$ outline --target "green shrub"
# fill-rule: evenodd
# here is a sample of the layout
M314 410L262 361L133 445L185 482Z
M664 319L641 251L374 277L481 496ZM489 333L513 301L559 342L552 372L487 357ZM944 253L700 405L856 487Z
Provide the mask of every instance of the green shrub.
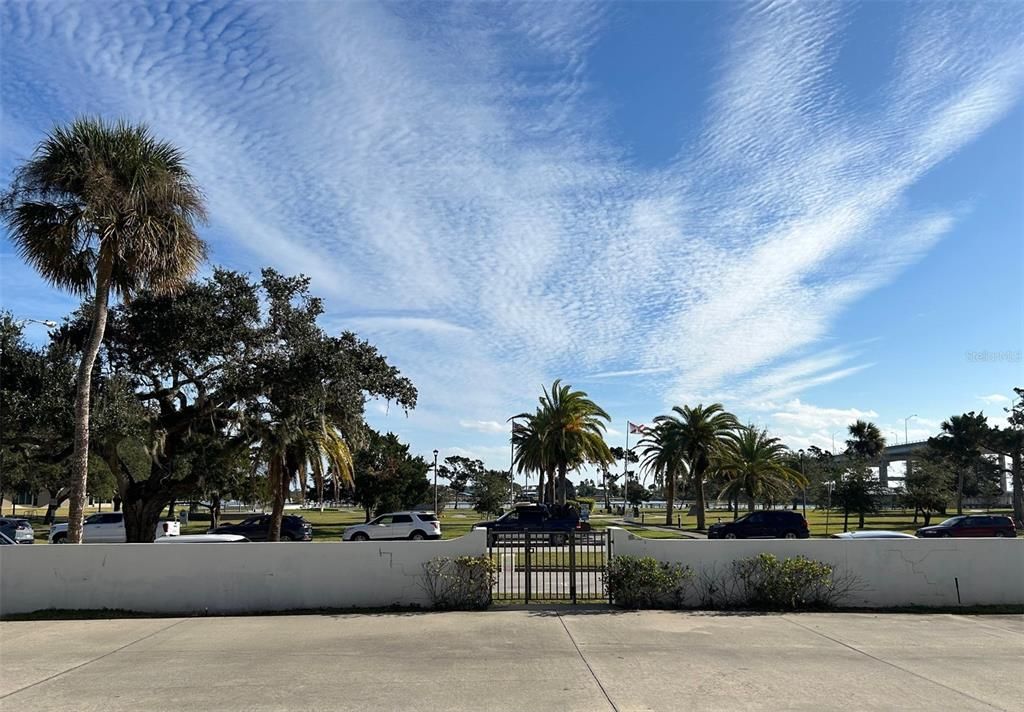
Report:
M778 610L795 610L826 607L834 603L837 591L833 567L829 564L808 559L802 556L782 559L767 553L762 553L757 556L733 562L732 568L737 603L745 607Z
M444 557L436 557L423 564L424 572L421 585L430 597L432 605L435 609L459 610L477 610L486 608L490 605L493 586L496 580L498 568L497 562L487 556L461 556L456 558Z
M573 502L576 506L577 511L582 511L583 506L586 506L592 515L596 510L596 499L587 497L577 497Z
M688 581L692 576L692 570L688 567L660 562L651 557L613 556L607 565L604 578L605 588L614 604L621 607L637 609L648 608L677 608L682 606Z

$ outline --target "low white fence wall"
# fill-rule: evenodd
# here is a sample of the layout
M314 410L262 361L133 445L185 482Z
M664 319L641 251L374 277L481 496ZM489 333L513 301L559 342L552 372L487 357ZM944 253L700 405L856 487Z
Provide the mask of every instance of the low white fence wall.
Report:
M0 547L0 616L50 609L119 609L160 614L229 614L325 608L380 608L394 606L431 606L431 602L422 585L423 564L436 556L486 555L486 532L477 529L460 538L443 541L403 541L318 543L146 544L25 545Z
M849 607L881 608L914 606L935 607L1006 605L1024 605L1024 540L997 539L755 540L659 540L639 538L620 528L612 527L612 555L649 556L657 560L691 567L695 574L723 575L729 572L732 562L766 552L781 558L802 556L834 565L837 574L854 578L856 586L839 605Z

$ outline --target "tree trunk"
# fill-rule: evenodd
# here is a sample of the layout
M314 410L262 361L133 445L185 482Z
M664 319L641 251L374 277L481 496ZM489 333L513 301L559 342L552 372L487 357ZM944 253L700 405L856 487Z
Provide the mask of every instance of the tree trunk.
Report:
M958 468L957 477L957 515L963 515L963 495L964 477L963 468Z
M277 476L276 488L272 485L274 497L271 515L270 527L267 540L273 542L280 541L282 523L285 501L290 488L291 481L299 469L299 464L286 454L280 456L276 467L270 467L272 472L276 470Z
M920 510L920 508L916 506L915 505L913 521L912 520L913 525L918 523L918 518Z
M932 514L931 514L930 510L924 510L923 512L924 522L924 526L929 526Z
M547 481L548 492L546 501L550 504L555 504L555 498L556 472L554 467L548 469L547 477L548 483Z
M167 515L169 519L174 519L175 515L175 508L177 501L176 499L172 498L168 506L168 513Z
M676 496L676 477L674 472L666 473L666 514L665 525L670 526L673 524L672 520L675 496ZM628 495L628 481L626 490Z
M557 495L557 504L562 505L566 504L567 484L567 467L565 462L559 463Z
M843 531L846 532L848 531L849 510L844 507L844 527Z
M55 518L55 514L59 506L60 505L51 499L47 506L47 510L44 519L44 524L53 524Z
M704 478L704 470L700 469L695 474L695 478L697 517L697 530L705 530L705 504Z
M146 543L154 541L156 529L169 497L168 493L145 493L141 498L130 500L126 499L124 503L124 517L126 541L132 543Z
M859 512L858 529L864 529L865 523L865 516L864 512Z
M755 510L755 500L753 496L748 495L748 512L753 513Z
M219 493L216 493L211 496L211 506L210 510L211 522L211 528L215 528L219 526L221 509L221 497Z
M1022 454L1020 450L1016 450L1012 455L1012 467L1011 482L1013 490L1012 501L1014 516L1018 527L1024 527L1024 473L1022 473Z
M546 494L545 489L545 474L543 469L538 471L538 484L537 493L538 503L544 503Z
M114 495L113 500L113 511L117 512L121 511L122 502L122 498L118 495Z
M85 503L88 477L90 404L92 372L104 334L107 319L109 293L113 262L113 255L109 247L101 249L100 260L96 276L96 293L90 335L80 362L76 382L73 452L71 462L70 496L67 543L77 544L82 542Z

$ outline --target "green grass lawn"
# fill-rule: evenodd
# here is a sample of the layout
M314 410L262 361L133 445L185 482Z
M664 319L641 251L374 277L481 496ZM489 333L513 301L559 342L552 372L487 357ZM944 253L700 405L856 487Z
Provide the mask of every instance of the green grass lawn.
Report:
M915 523L913 510L887 510L865 516L865 530L890 530L912 533L925 524L922 516ZM808 508L806 516L812 536L822 537L843 531L843 512L817 510ZM665 510L643 510L645 525L665 526ZM724 522L733 521L731 512L721 510L707 510L706 515L706 526L720 521ZM673 524L681 520L683 530L695 530L697 525L696 518L685 512L673 514ZM936 524L955 514L955 510L946 515L933 515L930 524ZM858 525L857 515L851 515L848 522L849 530L856 530ZM655 530L643 530L643 535L653 538ZM990 510L1000 514L1012 514L1012 510ZM740 517L746 512L740 510Z
M365 522L365 515L361 509L289 510L287 513L301 514L313 525L313 542L339 541L346 527ZM913 522L913 512L908 510L893 510L868 515L865 519L865 529L886 529L911 533L924 524L922 517ZM471 509L447 509L441 516L442 538L449 539L460 537L469 532L476 523L486 518ZM843 531L843 518L841 513L807 509L807 519L813 536L826 536L826 526L829 535ZM35 531L37 544L47 542L48 526L43 523L45 508L17 507L16 515L30 520ZM656 539L682 537L677 531L647 528L639 526L626 526L627 530L636 535ZM209 516L206 511L191 515L188 525L182 528L182 534L204 533L209 526ZM590 520L591 528L601 531L622 518L618 516L595 513ZM643 510L645 525L664 526L665 510ZM710 525L718 521L731 521L732 513L722 510L711 510L706 512L706 524ZM673 520L681 522L683 530L696 530L696 518L685 512L673 514ZM237 522L252 514L247 512L227 512L222 515L222 522ZM850 516L849 527L853 531L857 526L857 516ZM58 521L66 521L66 509L58 511ZM946 516L935 516L930 523L935 524L943 520ZM997 513L1009 514L1010 510L992 510ZM97 511L91 507L86 513Z
M530 553L530 562L532 570L564 570L569 568L570 556L568 551L551 551L537 550ZM603 551L584 550L576 552L576 566L579 571L603 569L605 563L605 555ZM515 565L517 570L525 570L526 564L526 552L520 552L516 554Z

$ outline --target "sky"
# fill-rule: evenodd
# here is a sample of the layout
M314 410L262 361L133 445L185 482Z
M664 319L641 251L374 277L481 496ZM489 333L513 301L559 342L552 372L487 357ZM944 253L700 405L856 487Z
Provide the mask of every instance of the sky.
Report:
M0 5L0 175L7 177L53 126L84 114L142 122L182 149L208 200L210 263L255 273L265 265L310 276L327 309L322 323L330 331L352 330L375 344L420 390L412 413L378 402L367 407L372 426L400 434L418 453L477 457L496 468L509 466L508 417L534 408L543 386L559 378L588 393L612 415L608 441L624 445L626 422L646 423L675 405L720 402L744 422L767 428L792 447L842 448L846 425L859 418L875 421L890 442L927 439L952 414L981 409L998 425L1015 387L1024 385L1024 6L1007 3L371 3L367 2L185 3L8 1ZM74 308L74 299L45 285L18 257L6 235L0 244L1 305L19 317L58 320ZM29 336L42 341L46 330L29 325Z

